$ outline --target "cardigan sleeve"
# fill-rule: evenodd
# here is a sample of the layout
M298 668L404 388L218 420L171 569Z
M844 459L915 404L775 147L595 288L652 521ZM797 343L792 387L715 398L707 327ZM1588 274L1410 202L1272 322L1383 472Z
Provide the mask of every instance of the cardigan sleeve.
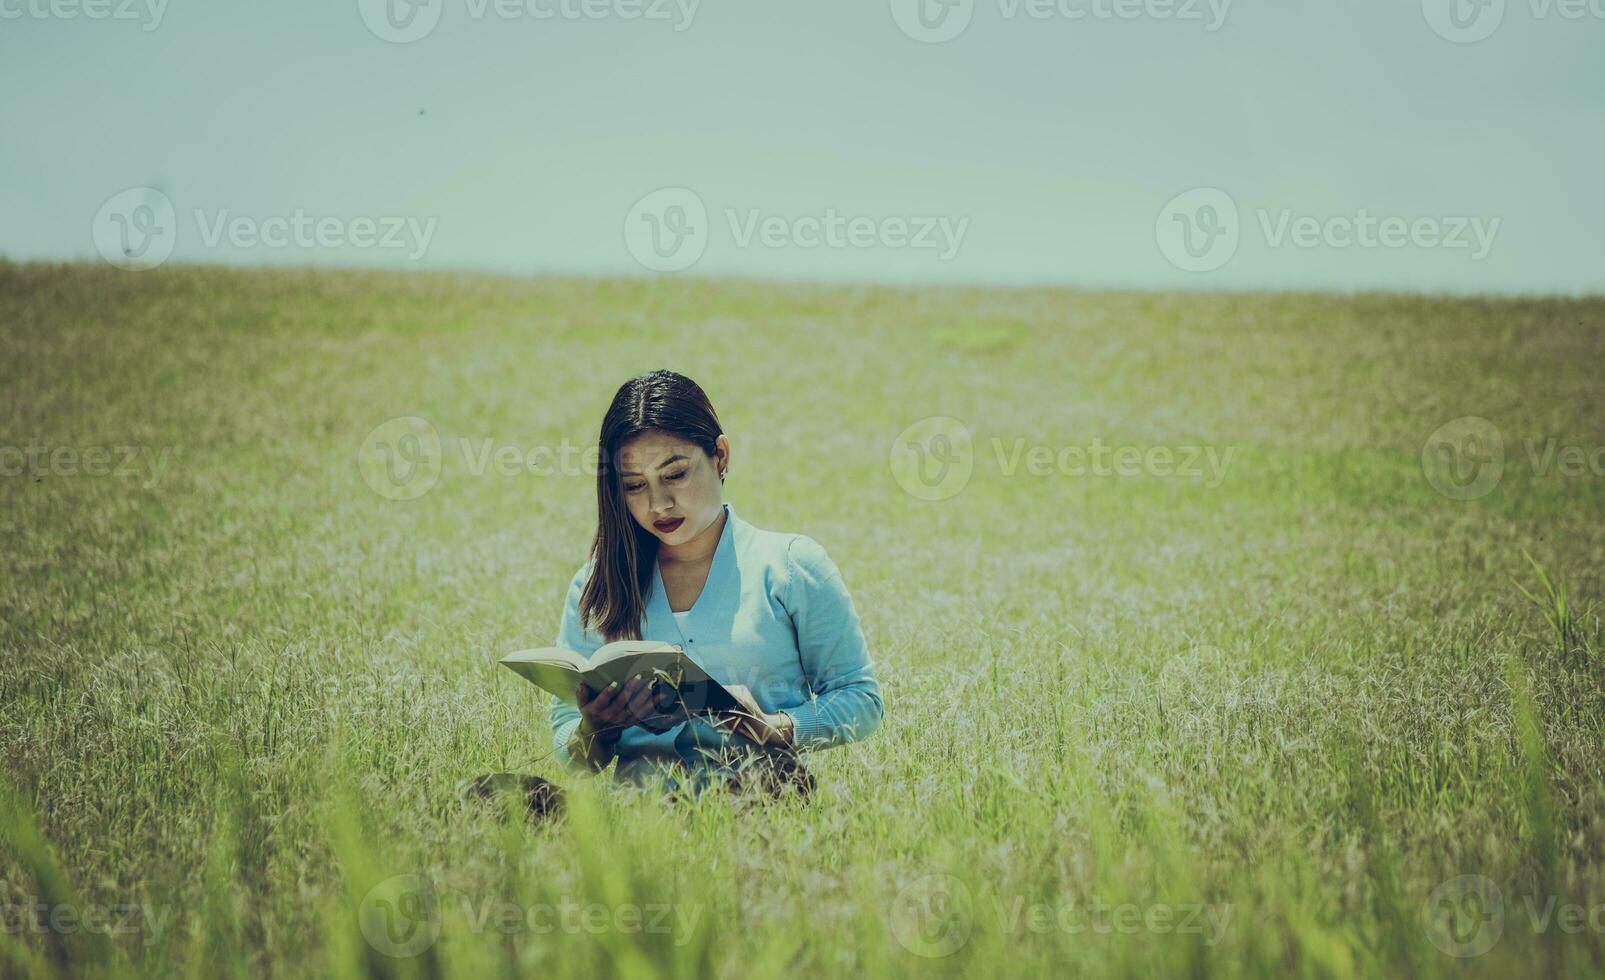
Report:
M595 559L589 559L575 574L568 588L560 623L553 645L569 649L588 657L603 645L603 638L593 630L586 628L581 620L580 601ZM568 751L568 743L582 719L578 708L553 694L551 698L550 717L554 743L554 757L567 768L581 769L583 765L572 758ZM639 744L663 738L639 726L629 726L621 734L616 753L621 757L630 756Z
M866 737L878 727L883 715L883 702L855 606L836 565L818 542L805 535L796 535L787 548L787 580L782 592L782 603L790 615L795 631L804 674L813 697L801 705L781 709L795 721L795 744L802 748L826 748Z
M552 645L572 650L587 657L602 645L600 637L583 626L579 611L580 601L593 562L588 560L574 575L568 588L558 631ZM564 766L575 765L568 752L568 743L581 718L579 709L553 694L551 698L550 716L555 746L555 755Z

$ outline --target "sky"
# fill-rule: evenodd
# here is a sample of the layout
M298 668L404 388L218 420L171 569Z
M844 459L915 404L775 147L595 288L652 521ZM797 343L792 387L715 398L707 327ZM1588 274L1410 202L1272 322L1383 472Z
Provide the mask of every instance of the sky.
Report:
M502 272L930 283L1043 284L1151 289L1294 289L1573 294L1605 292L1605 0L806 0L0 0L0 256L109 262L135 273L168 262L488 269Z

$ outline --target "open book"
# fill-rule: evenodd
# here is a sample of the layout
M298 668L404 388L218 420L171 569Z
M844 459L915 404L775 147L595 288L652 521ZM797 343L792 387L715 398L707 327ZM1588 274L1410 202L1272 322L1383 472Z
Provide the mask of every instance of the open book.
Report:
M616 682L622 688L632 677L642 676L657 685L660 693L671 693L654 715L640 723L653 732L663 732L694 715L716 713L741 707L728 691L706 673L679 645L658 641L620 640L601 646L589 657L561 647L536 648L513 652L501 658L500 663L577 708L576 688L582 680L597 692Z

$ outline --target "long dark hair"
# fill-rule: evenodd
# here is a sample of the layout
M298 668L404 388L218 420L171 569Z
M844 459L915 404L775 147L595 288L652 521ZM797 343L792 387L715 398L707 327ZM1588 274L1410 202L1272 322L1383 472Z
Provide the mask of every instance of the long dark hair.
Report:
M624 500L622 482L618 474L618 451L630 440L651 430L671 434L701 447L710 457L716 455L716 440L723 430L709 399L693 380L672 371L659 369L627 380L617 391L600 427L597 483L598 525L591 549L594 567L580 599L580 622L599 631L605 642L641 638L640 627L657 557L658 539L633 519Z

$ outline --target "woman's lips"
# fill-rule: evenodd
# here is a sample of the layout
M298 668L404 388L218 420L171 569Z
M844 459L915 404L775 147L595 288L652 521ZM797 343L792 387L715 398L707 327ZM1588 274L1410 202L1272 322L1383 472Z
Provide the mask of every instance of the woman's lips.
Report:
M666 522L654 522L654 527L661 532L669 533L677 529L683 522L683 517Z

